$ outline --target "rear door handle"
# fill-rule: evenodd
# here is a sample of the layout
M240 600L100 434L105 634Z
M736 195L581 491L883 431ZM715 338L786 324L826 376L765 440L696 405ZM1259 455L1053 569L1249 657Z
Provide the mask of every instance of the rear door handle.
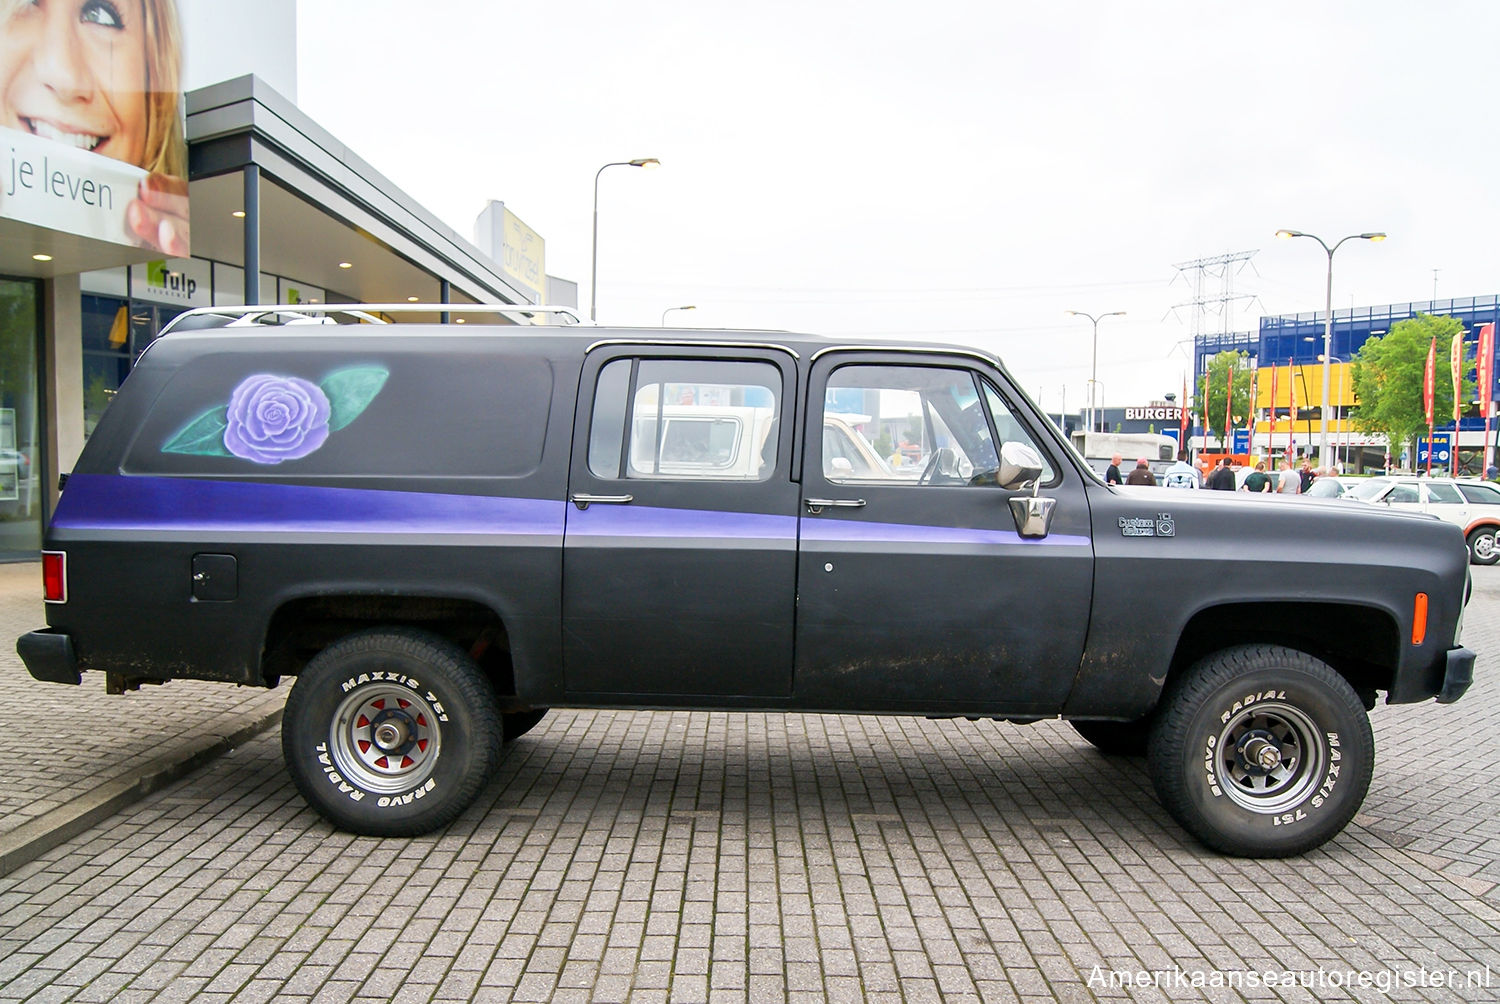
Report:
M814 499L810 498L805 500L805 504L809 513L818 514L825 508L864 508L867 504L866 499Z
M605 504L627 504L633 501L633 495L628 494L620 495L597 495L581 493L577 493L570 496L570 500L581 511L585 510L592 504L598 503Z

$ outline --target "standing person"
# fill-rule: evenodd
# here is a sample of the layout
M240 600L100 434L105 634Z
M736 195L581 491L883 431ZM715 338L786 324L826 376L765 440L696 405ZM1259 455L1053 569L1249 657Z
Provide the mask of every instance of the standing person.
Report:
M49 0L45 3L0 0L0 126L67 147L88 162L97 157L121 162L143 171L133 196L110 203L129 237L143 246L181 257L189 255L187 155L181 124L181 36L175 0Z
M1141 485L1154 486L1158 483L1150 470L1148 460L1144 458L1139 458L1135 467L1128 475L1125 483L1131 485Z
M1315 476L1310 467L1308 460L1304 459L1301 464L1299 472L1299 480L1300 482L1299 493L1306 493L1310 488Z
M1294 495L1300 493L1300 479L1289 458L1281 461L1279 468L1278 482L1274 493L1286 495Z
M1231 466L1232 458L1227 456L1222 458L1219 465L1210 475L1206 483L1206 487L1212 490L1235 491L1235 477Z
M1105 480L1107 485L1119 485L1123 483L1120 467L1122 460L1122 456L1116 453L1112 458L1111 462L1105 473Z
M1266 473L1266 466L1264 461L1259 461L1252 472L1248 477L1240 490L1257 494L1271 492L1271 479Z
M1187 462L1188 454L1187 449L1180 449L1177 454L1177 461L1165 471L1162 480L1162 485L1166 487L1194 489L1200 488L1200 475L1197 469Z

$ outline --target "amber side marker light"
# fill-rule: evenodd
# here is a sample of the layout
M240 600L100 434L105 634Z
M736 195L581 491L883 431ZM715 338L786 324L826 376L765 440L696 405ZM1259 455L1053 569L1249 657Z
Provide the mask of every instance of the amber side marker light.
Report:
M42 563L44 594L44 601L52 603L66 603L66 552L43 551L42 556Z
M1414 602L1412 642L1415 647L1424 644L1427 627L1429 596L1425 593L1416 593Z

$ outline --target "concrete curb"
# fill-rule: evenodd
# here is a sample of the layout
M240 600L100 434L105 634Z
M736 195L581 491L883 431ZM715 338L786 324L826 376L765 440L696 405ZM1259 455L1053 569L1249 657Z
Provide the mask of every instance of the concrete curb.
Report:
M0 836L0 876L6 875L94 825L128 805L200 768L279 723L283 709L277 708L254 719L226 736L199 736L178 750L150 761L134 774L112 780L77 798Z

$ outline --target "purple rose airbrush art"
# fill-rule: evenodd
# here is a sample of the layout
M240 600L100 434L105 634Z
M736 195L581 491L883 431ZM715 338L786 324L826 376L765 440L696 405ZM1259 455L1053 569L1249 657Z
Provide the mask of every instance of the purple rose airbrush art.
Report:
M264 464L273 464L304 457L322 446L329 433L330 401L321 388L301 378L257 374L243 380L233 391L227 409L227 426L223 435L223 445L234 456Z
M232 390L228 404L200 414L171 437L162 447L162 452L238 458L266 466L303 458L320 449L331 435L354 421L378 395L390 373L380 366L361 366L334 371L317 384L301 377L259 373L245 377Z

